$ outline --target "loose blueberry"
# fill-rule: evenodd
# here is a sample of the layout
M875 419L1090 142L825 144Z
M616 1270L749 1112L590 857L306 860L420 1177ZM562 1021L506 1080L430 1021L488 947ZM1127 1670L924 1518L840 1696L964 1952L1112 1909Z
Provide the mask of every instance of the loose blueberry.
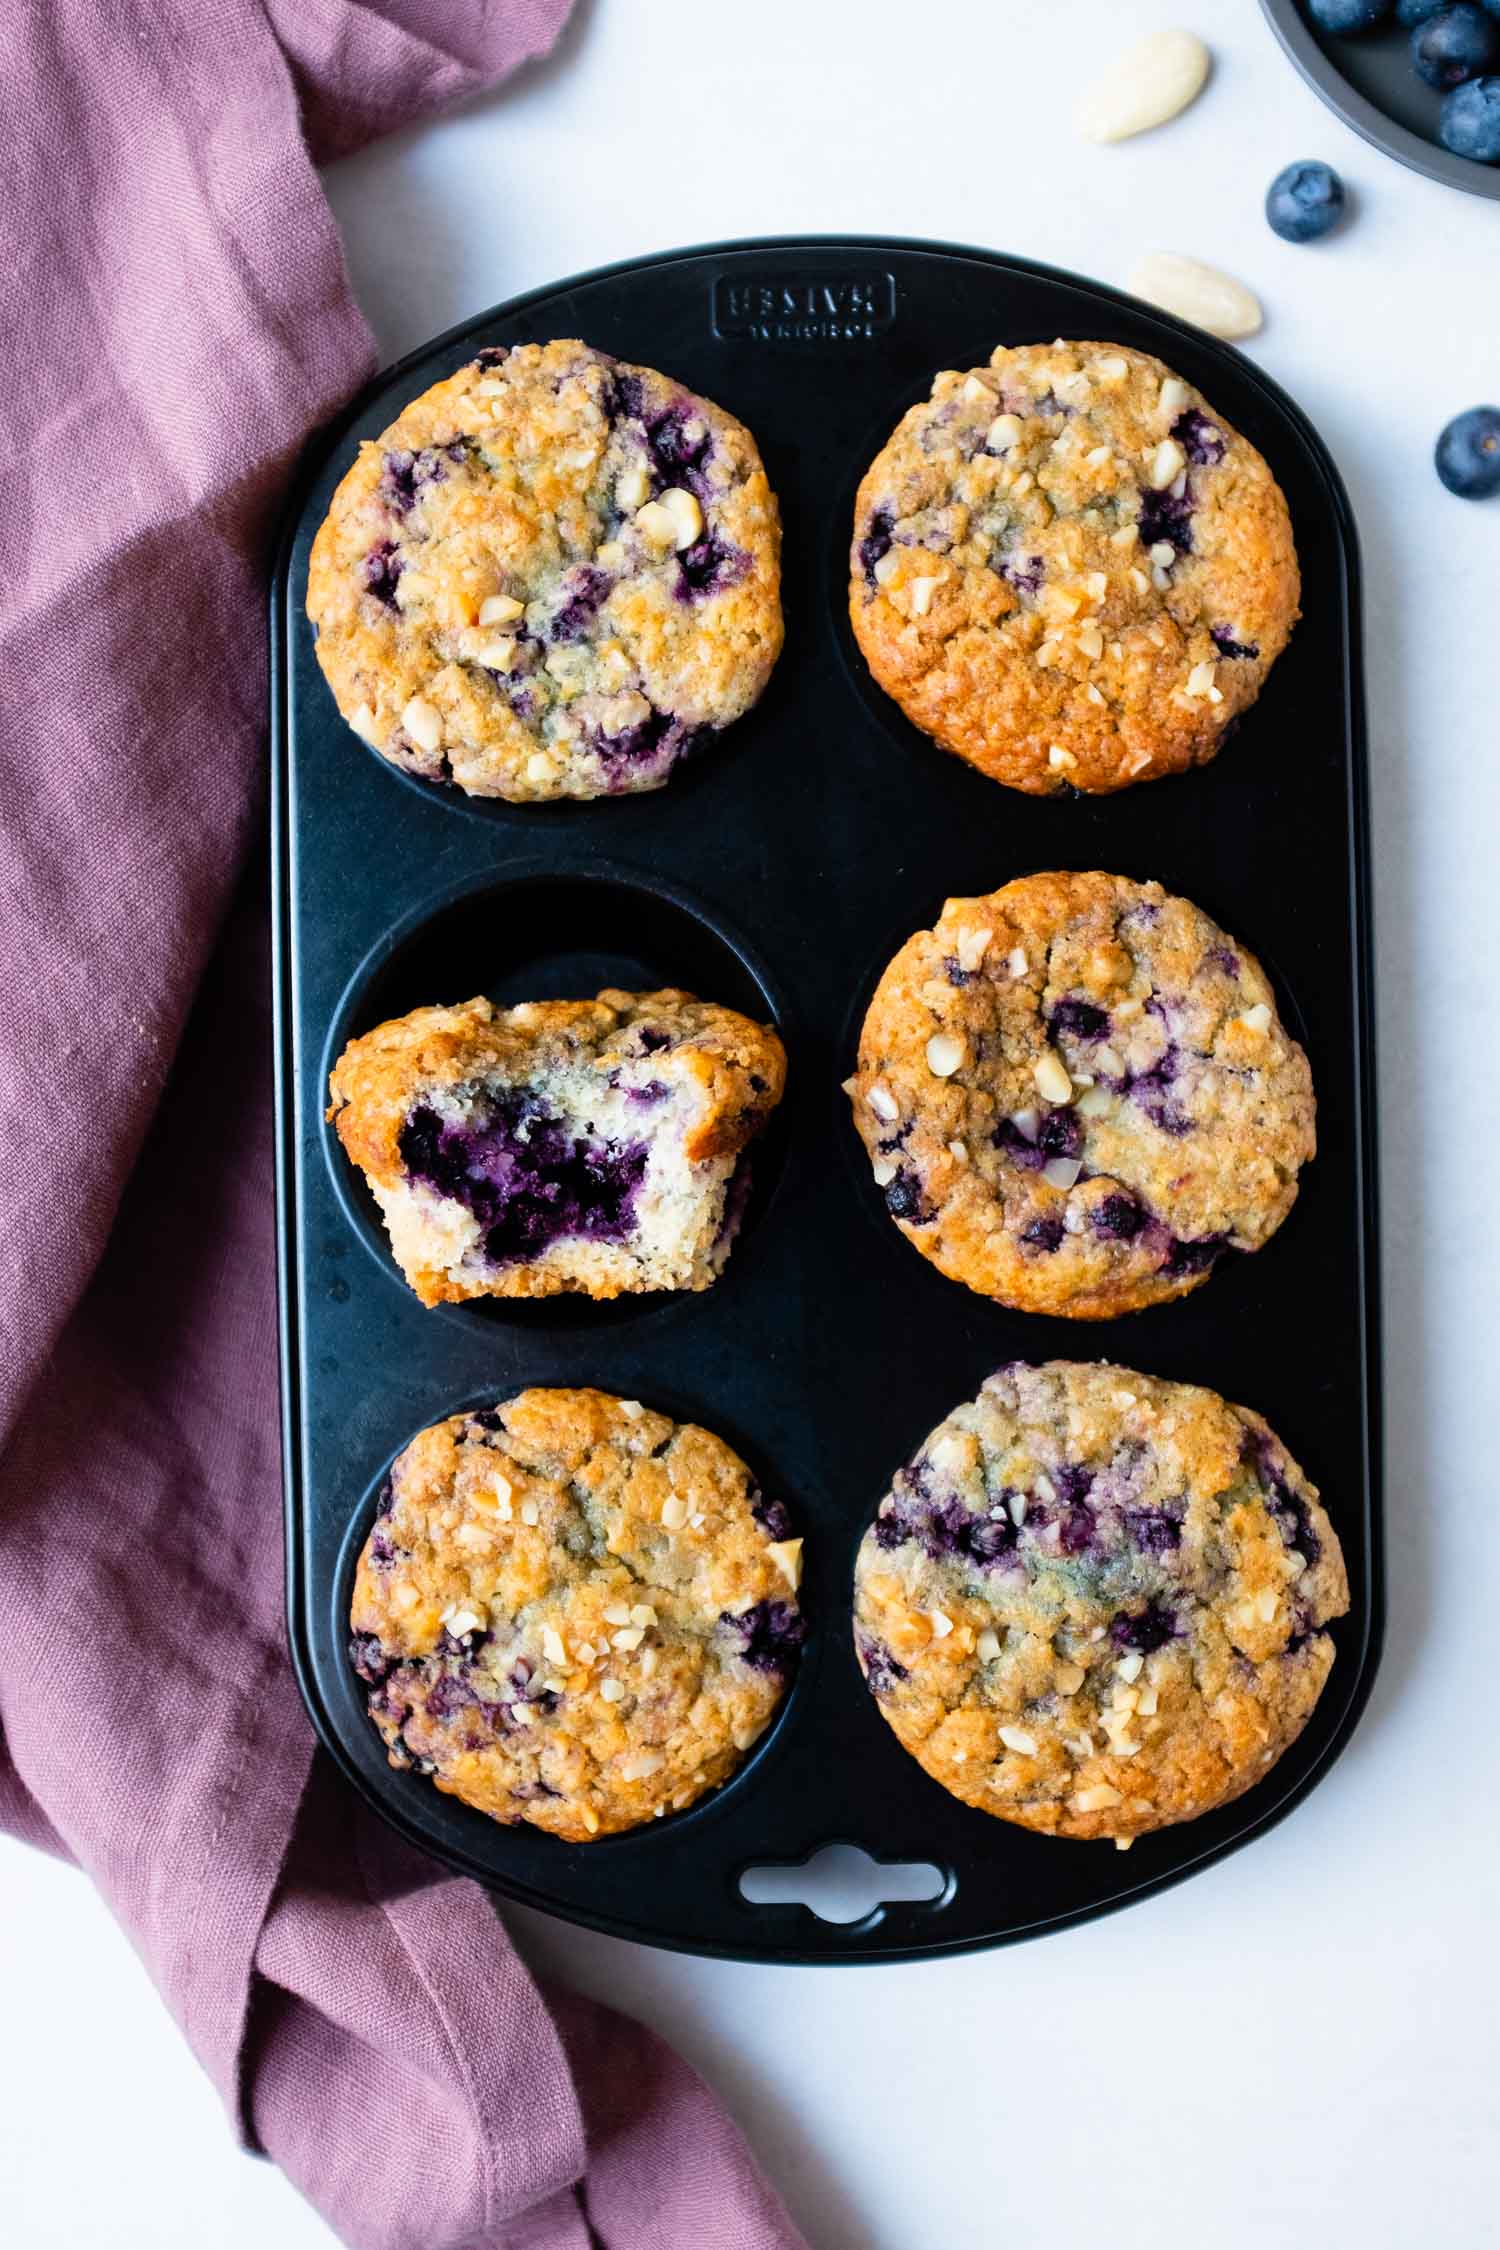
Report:
M1326 32L1340 36L1358 35L1373 30L1386 21L1391 12L1392 0L1308 0L1308 11L1316 25Z
M1414 29L1410 45L1413 68L1427 84L1446 92L1493 69L1500 60L1500 27L1472 0L1456 0L1454 4L1441 9Z
M1325 163L1311 160L1290 164L1277 175L1267 192L1265 206L1267 221L1274 232L1285 241L1301 244L1321 239L1338 225L1346 210L1346 193L1340 176Z
M1488 164L1500 163L1500 76L1485 76L1461 85L1444 98L1440 115L1439 136L1444 146L1457 155Z
M1447 423L1436 444L1435 463L1440 480L1451 493L1467 499L1487 498L1500 491L1500 408L1485 406L1468 410Z

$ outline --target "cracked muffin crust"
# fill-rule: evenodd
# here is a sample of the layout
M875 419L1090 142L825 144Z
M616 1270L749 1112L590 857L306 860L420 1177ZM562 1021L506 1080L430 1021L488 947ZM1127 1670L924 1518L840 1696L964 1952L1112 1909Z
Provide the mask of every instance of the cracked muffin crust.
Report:
M934 929L916 933L883 972L861 1030L857 1073L845 1084L878 1187L902 1232L943 1274L1016 1309L1079 1318L1109 1318L1199 1287L1224 1251L1261 1248L1292 1209L1300 1166L1315 1154L1315 1104L1306 1056L1278 1020L1272 988L1256 960L1196 907L1153 884L1095 872L1035 874L981 898L948 900Z
M615 1832L689 1805L727 1779L772 1719L806 1631L796 1602L802 1554L780 1501L762 1496L741 1459L714 1434L593 1389L531 1389L494 1408L455 1416L420 1432L397 1458L356 1570L349 1654L393 1766L412 1767L497 1822L531 1824L572 1842Z
M397 1265L424 1305L481 1297L538 1298L572 1290L607 1299L625 1292L709 1288L729 1256L749 1191L748 1146L780 1099L785 1081L785 1053L774 1029L674 988L639 995L609 988L590 1001L545 1001L499 1009L483 996L453 1007L426 1007L384 1023L347 1044L331 1075L329 1119L381 1208Z
M963 1802L1026 1827L1069 1838L1125 1840L1227 1804L1262 1777L1307 1724L1335 1657L1327 1626L1350 1606L1341 1549L1315 1490L1261 1418L1205 1389L1158 1380L1114 1365L1060 1362L1003 1367L931 1434L882 1502L856 1556L855 1645L866 1681L898 1739L930 1776Z
M778 511L752 436L735 418L654 371L620 362L575 340L489 349L410 403L377 440L366 442L336 492L312 548L307 605L319 661L342 716L370 747L403 770L481 796L535 802L659 788L683 756L748 710L762 691L781 647Z
M998 782L1030 792L1107 792L1209 761L1230 725L1253 701L1298 616L1300 580L1286 503L1263 458L1193 387L1153 357L1109 343L1059 343L996 349L987 367L938 374L929 398L908 411L859 487L851 557L850 614L855 636L876 680L919 728Z

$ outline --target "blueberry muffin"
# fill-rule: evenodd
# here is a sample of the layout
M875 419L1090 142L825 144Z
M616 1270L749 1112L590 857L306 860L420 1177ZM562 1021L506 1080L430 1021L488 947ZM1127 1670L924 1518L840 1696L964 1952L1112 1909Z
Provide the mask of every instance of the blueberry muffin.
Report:
M377 440L363 444L313 543L307 596L319 660L343 718L375 751L408 772L480 796L535 802L656 789L690 750L746 712L763 690L781 645L778 511L752 437L732 416L650 369L626 365L573 340L489 350L409 404Z
M987 368L939 373L928 400L910 409L866 475L857 497L849 606L855 635L877 681L920 729L997 781L1028 792L1108 792L1211 760L1229 726L1253 701L1298 616L1299 575L1286 503L1263 458L1193 387L1151 356L1110 344L1061 343L996 349Z
M785 1082L785 1053L773 1029L676 989L636 995L610 988L591 1001L548 1001L498 1008L485 998L412 1011L349 1042L331 1074L329 1118L382 1210L396 1263L425 1306L480 1297L538 1298L572 1290L607 1299L625 1292L707 1289L727 1260L749 1191L748 1146L779 1101Z
M894 1481L857 1553L855 1643L866 1681L897 1738L935 1780L965 1803L1026 1827L1070 1838L1128 1838L1223 1806L1261 1778L1309 1720L1335 1657L1327 1626L1349 1608L1342 1550L1314 1489L1261 1418L1205 1389L1158 1380L1114 1365L1004 1366L938 1427Z
M528 1823L573 1842L619 1831L688 1805L726 1780L772 1720L805 1633L797 1599L802 1551L779 1501L761 1495L743 1461L716 1435L596 1390L533 1389L491 1409L457 1416L421 1431L396 1459L356 1570L350 1655L392 1764L428 1774L439 1788L503 1823Z
M878 1187L904 1235L948 1277L1016 1309L1079 1318L1107 1318L1184 1294L1202 1283L1221 1253L1259 1249L1285 1219L1296 1197L1299 1167L1315 1154L1315 1104L1306 1056L1278 1019L1272 987L1254 957L1193 905L1152 884L1096 872L1037 874L983 898L948 900L936 927L913 936L884 971L862 1026L857 1073L845 1084Z

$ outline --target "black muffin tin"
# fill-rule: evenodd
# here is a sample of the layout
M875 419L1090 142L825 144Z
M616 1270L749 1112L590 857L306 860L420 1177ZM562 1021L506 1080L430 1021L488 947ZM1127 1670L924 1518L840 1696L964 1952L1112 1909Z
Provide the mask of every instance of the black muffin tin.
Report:
M1429 178L1480 196L1500 199L1500 167L1457 155L1438 138L1443 95L1425 83L1411 66L1411 31L1399 25L1394 16L1373 33L1348 37L1325 32L1316 24L1304 0L1261 0L1262 8L1282 46L1299 71L1337 116L1370 144Z
M1356 1722L1377 1665L1381 1613L1375 1195L1365 760L1355 533L1338 473L1298 408L1239 353L1105 288L1012 258L917 243L821 238L739 243L631 262L530 294L451 333L380 378L312 452L286 532L272 606L280 1236L290 1637L317 1730L348 1777L406 1835L505 1896L615 1934L686 1950L779 1961L904 1959L1010 1940L1098 1914L1177 1880L1266 1829L1324 1774ZM896 1467L1001 1361L1104 1356L1259 1408L1319 1485L1348 1557L1353 1604L1315 1720L1265 1781L1228 1809L1117 1850L1036 1837L956 1803L899 1748L858 1675L849 1627L853 1551ZM400 777L342 725L318 670L303 607L309 543L357 444L484 345L564 336L658 367L742 417L758 439L785 522L786 649L760 705L658 793L583 805L508 808ZM942 1278L901 1236L883 1208L841 1094L872 985L896 947L954 895L981 893L1036 869L1096 867L1161 882L1197 902L1260 956L1313 1063L1321 1148L1288 1223L1259 1256L1227 1259L1189 1299L1102 1325L1015 1315ZM806 1535L807 1647L777 1720L729 1785L688 1812L585 1847L493 1823L386 1762L345 1655L351 1572L391 1456L424 1423L530 1386L586 1383L701 1421L739 1448ZM982 364L993 347L1062 337L1116 341L1161 355L1265 452L1289 499L1304 576L1304 620L1236 736L1207 770L1103 798L1032 799L1000 788L924 739L870 682L846 624L846 562L855 486L879 445L940 368ZM421 1309L391 1263L373 1205L324 1120L328 1069L347 1037L421 1003L588 995L603 985L678 985L776 1022L790 1057L789 1094L761 1149L752 1208L724 1275L710 1293L596 1306L584 1300ZM738 1888L747 1865L804 1859L831 1840L943 1869L943 1893L836 1926L795 1905L749 1905Z

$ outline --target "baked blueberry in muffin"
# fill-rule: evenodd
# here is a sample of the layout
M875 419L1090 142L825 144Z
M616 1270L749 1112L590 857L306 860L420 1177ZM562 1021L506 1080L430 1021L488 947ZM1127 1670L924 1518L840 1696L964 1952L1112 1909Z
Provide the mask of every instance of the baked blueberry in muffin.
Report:
M1060 343L996 349L986 367L938 374L928 399L909 410L865 476L856 501L849 597L852 628L876 680L921 730L998 781L1026 792L1107 792L1211 760L1231 722L1252 703L1298 616L1299 576L1286 503L1264 459L1195 388L1151 356L1108 343Z
M682 759L749 709L762 691L781 646L778 511L752 436L731 415L652 370L620 362L575 340L490 349L409 404L380 438L362 445L312 546L308 599L319 661L344 719L376 752L407 772L481 796L527 801L594 797L659 788Z
M779 1501L760 1494L745 1463L713 1433L593 1389L533 1389L495 1406L425 1428L398 1456L356 1571L349 1655L393 1765L424 1773L440 1788L503 1823L528 1823L572 1842L616 1832L686 1806L727 1779L770 1722L792 1675L806 1628L798 1604L802 1549Z
M916 933L883 972L862 1027L857 1070L846 1086L877 1185L902 1233L945 1274L1018 1310L1103 1319L1186 1293L1203 1283L1222 1254L1261 1248L1293 1207L1300 1168L1315 1152L1315 1104L1306 1056L1280 1022L1271 985L1253 956L1193 905L1151 884L1099 872L1042 874L1017 880L985 898L949 900L934 928Z
M332 1073L330 1119L381 1208L397 1264L424 1305L485 1296L535 1298L572 1290L607 1299L625 1292L708 1288L729 1256L749 1188L747 1148L781 1098L786 1056L773 1029L674 989L639 995L608 989L591 1001L548 1001L497 1009L488 999L414 1010L349 1042Z
M1349 1608L1341 1546L1313 1487L1260 1416L1195 1386L1165 1382L1116 1365L1060 1362L1002 1367L927 1438L881 1502L857 1554L854 1640L866 1681L898 1739L936 1781L968 1805L1035 1830L1066 1837L1126 1839L1225 1805L1262 1778L1310 1719L1335 1657L1327 1626Z

